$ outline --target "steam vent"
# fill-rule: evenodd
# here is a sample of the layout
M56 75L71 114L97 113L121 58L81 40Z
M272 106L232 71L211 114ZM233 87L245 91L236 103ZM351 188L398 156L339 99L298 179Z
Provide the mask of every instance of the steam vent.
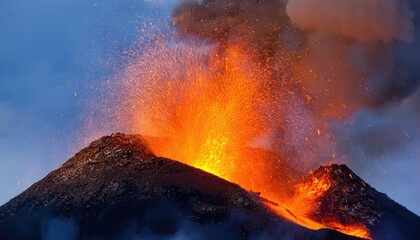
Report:
M334 239L340 240L361 238L344 234L340 229L351 226L364 226L369 234L368 238L379 239L416 239L420 234L420 218L386 196L371 187L344 165L334 165L320 168L295 185L294 199L298 202L306 198L315 198L317 207L305 217L310 221L328 226L328 228L310 229L300 224L299 215L286 207L264 198L257 193L248 191L235 184L203 171L176 161L155 156L149 149L143 136L117 133L95 141L66 162L60 167L0 208L0 239L309 239L313 240ZM316 193L314 184L320 181L328 185ZM288 212L289 216L278 214L283 211ZM304 196L300 196L304 191L309 189Z

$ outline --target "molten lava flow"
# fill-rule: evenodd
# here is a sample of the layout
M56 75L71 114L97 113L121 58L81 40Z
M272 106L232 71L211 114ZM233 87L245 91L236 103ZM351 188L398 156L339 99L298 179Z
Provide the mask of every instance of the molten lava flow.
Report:
M255 62L241 45L229 45L222 48L206 49L202 52L183 44L167 47L164 43L150 48L134 64L127 69L127 74L122 91L130 93L123 104L128 107L127 115L132 116L133 131L148 135L150 147L156 155L175 159L201 169L238 184L247 189L260 192L263 197L283 204L278 206L270 206L275 212L292 221L312 229L329 228L357 236L369 236L361 227L348 226L333 222L323 223L311 219L310 213L316 209L317 198L330 188L330 179L315 179L308 185L299 185L296 196L293 196L293 189L298 175L291 165L278 156L267 151L253 148L253 144L265 134L271 131L269 121L264 117L272 110L270 105L276 105L276 111L282 111L280 102L287 103L284 99L279 102L279 95L272 95L271 85L272 77L263 62ZM316 136L322 134L319 130L314 132ZM127 121L127 117L122 117L121 121ZM280 118L274 121L282 122Z
M288 209L293 212L294 216L292 217L285 215L291 220L297 223L312 229L327 228L334 229L343 233L364 238L370 238L369 230L362 224L344 224L334 219L323 219L322 223L313 219L312 214L319 211L319 206L320 200L324 195L332 186L334 184L334 180L330 179L326 174L319 177L312 176L309 180L296 185L296 193L292 200L286 207ZM275 207L271 207L277 212L285 211Z
M298 224L314 230L324 228L328 228L336 230L346 234L371 240L369 230L362 224L343 224L333 219L326 219L321 222L314 220L311 213L318 211L318 205L320 200L333 184L332 180L328 178L322 178L312 177L309 181L296 185L296 195L288 201L282 205L274 204L270 202L266 203L267 207L271 208L276 213Z

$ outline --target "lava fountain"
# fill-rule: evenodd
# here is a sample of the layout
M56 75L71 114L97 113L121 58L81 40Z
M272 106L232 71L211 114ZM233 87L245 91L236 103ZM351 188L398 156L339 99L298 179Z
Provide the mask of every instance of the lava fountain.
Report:
M128 68L128 78L124 79L123 92L131 92L129 104L125 104L134 108L128 110L132 117L133 131L141 132L149 137L150 146L156 154L178 160L253 189L265 192L269 191L267 185L268 179L273 173L270 164L262 160L267 153L259 151L253 151L249 148L268 132L270 127L266 124L263 111L269 100L267 85L268 76L267 72L262 71L260 66L249 59L249 55L238 45L226 47L225 51L221 52L214 49L205 49L200 52L188 45L174 46L170 48L158 44L153 47L149 48L136 63ZM135 87L138 83L142 86ZM250 153L245 156L245 152Z
M292 221L312 229L331 228L352 235L366 237L370 236L363 226L347 226L338 222L326 224L312 220L306 215L316 207L316 196L328 188L328 179L324 180L314 181L312 185L295 187L300 178L300 174L295 168L297 163L290 160L290 156L265 149L270 147L263 140L280 126L284 126L282 115L286 114L287 105L293 93L290 81L284 75L273 81L273 73L265 63L254 59L252 54L240 43L223 46L193 45L173 42L162 36L150 46L127 67L120 89L124 96L118 109L124 113L120 120L132 124L132 131L139 132L148 137L149 146L157 155L177 160L236 183L247 189L261 193L261 196L277 204L266 203L275 212ZM319 128L316 135L321 135ZM276 90L284 87L284 91Z

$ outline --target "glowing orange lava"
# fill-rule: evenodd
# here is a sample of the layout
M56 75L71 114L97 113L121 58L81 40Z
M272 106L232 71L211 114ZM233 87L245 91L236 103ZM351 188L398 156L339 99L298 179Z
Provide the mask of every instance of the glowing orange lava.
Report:
M269 71L265 71L263 64L255 62L240 45L224 46L224 52L202 46L203 52L185 45L172 45L165 42L158 43L152 46L132 65L128 67L122 90L123 93L128 93L123 103L135 131L147 136L151 148L157 155L177 160L201 169L238 184L247 189L260 192L263 197L282 204L276 206L268 204L271 209L289 220L312 229L331 228L351 235L369 237L367 229L357 226L345 226L339 223L323 224L310 219L307 214L316 207L315 199L329 189L329 179L313 179L313 184L299 186L298 194L293 197L289 190L294 186L296 177L287 164L283 165L280 157L267 151L252 148L256 141L270 131L270 126L266 124L264 117L265 111L272 111L266 108L273 102L279 102L270 93L268 81L272 81ZM127 122L127 117L121 117L120 120ZM320 129L315 134L320 135Z
M262 85L266 76L259 71L260 67L248 59L248 55L236 46L231 46L223 53L215 53L208 59L201 61L194 61L195 54L182 52L187 55L181 56L185 62L181 76L170 73L163 80L159 79L161 69L150 69L151 77L147 76L143 88L145 92L141 97L138 115L134 116L135 131L151 136L158 137L148 139L155 154L178 160L239 184L252 188L258 188L264 183L265 179L253 179L254 184L250 184L250 176L259 176L265 171L269 171L263 162L255 163L259 168L253 168L243 162L254 160L245 160L239 155L266 131L259 108L265 97ZM178 57L172 55L177 53L170 53L163 59L173 61ZM248 156L252 159L263 161L257 156Z
M310 215L318 210L319 199L329 190L332 185L333 180L329 179L326 174L321 178L311 177L310 181L296 185L297 190L295 195L285 207L295 214L290 220L311 229L330 228L346 234L363 238L370 239L370 234L368 229L362 224L343 224L337 221L326 220L321 223L312 219ZM282 212L280 209L271 207L277 212Z

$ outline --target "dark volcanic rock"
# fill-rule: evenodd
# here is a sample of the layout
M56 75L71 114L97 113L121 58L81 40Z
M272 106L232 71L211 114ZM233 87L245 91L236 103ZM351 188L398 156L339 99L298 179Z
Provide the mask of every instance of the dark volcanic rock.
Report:
M399 239L403 240L416 239L420 239L420 217L419 217L391 199L385 194L379 192L366 183L346 166L333 164L332 166L321 167L312 174L309 179L330 179L331 183L331 187L317 201L319 205L316 211L312 212L312 218L319 221L330 222L338 222L348 224L364 224L370 231L373 239L388 240L394 240Z
M95 141L46 177L0 208L0 239L167 239L251 239L355 239L331 230L313 231L286 221L273 214L265 208L260 199L237 185L200 170L175 161L155 156L148 148L146 143L140 135L113 134Z

